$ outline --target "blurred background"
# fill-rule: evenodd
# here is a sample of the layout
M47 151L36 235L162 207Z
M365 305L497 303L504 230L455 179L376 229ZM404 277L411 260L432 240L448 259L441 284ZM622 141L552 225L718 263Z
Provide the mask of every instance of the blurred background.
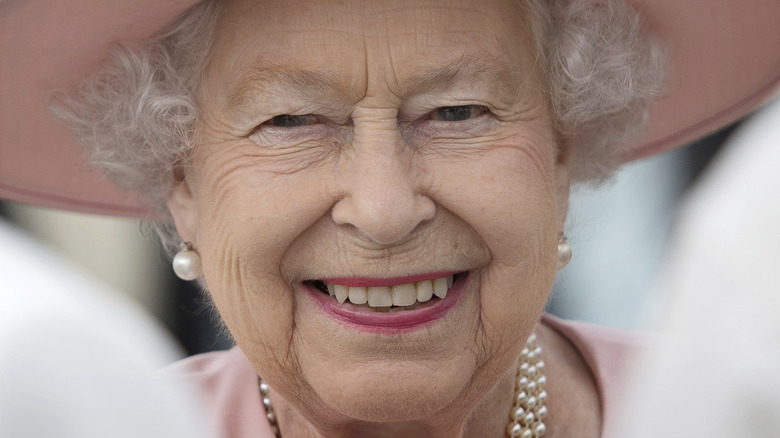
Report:
M733 125L686 148L627 165L609 183L597 188L575 187L572 192L567 231L574 255L571 263L559 272L548 307L550 313L563 317L631 329L648 329L654 326L654 313L664 298L652 291L664 257L666 244L673 232L677 206L737 125ZM195 283L182 282L173 275L168 259L160 248L153 232L137 220L80 214L0 201L0 215L56 253L67 258L76 269L93 277L108 289L131 299L157 318L179 341L187 354L230 348L232 341L218 330L218 318Z

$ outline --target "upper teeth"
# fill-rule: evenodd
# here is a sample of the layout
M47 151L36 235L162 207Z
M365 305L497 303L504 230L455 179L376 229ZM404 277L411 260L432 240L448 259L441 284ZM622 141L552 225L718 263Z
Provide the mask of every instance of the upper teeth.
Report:
M331 296L334 296L341 304L348 300L354 304L367 304L372 307L410 306L418 302L428 302L434 295L440 298L445 298L449 289L453 283L453 276L449 276L432 280L427 280L414 283L408 283L391 286L365 287L353 287L329 283L325 283Z

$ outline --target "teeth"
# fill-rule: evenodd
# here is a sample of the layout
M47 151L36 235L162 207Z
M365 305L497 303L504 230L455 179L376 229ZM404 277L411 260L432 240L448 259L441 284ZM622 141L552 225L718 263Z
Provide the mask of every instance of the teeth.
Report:
M439 278L433 281L433 294L442 299L446 297L448 289L448 280L445 278Z
M413 305L416 301L416 285L413 283L406 283L408 284L397 285L392 287L392 304L396 306L408 306Z
M339 285L332 285L335 290L335 295L339 303L342 304L348 299L349 293L349 289L347 286Z
M391 287L387 286L379 287L350 287L336 284L326 283L328 293L336 298L341 305L348 300L353 304L361 305L366 304L373 308L388 310L401 310L410 306L414 306L417 302L423 303L429 301L435 296L445 298L454 281L453 276L397 285Z
M391 296L391 287L368 287L368 305L371 307L390 307L394 304L393 300Z
M429 280L428 281L424 281L416 283L416 297L419 302L427 302L432 298L433 294L433 282Z
M349 287L349 300L354 304L363 304L367 303L368 299L367 294L367 289L364 287Z

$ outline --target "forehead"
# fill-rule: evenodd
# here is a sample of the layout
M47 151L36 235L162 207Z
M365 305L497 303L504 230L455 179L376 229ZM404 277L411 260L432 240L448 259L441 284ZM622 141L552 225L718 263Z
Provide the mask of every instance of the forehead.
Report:
M344 89L369 89L372 78L401 86L406 78L419 75L419 71L435 71L444 66L463 66L473 62L475 70L495 68L496 75L504 71L526 76L534 63L531 37L523 9L516 0L238 0L228 3L225 13L217 26L210 70L216 70L222 82L240 82L240 77L276 69L281 77L290 68L324 72L339 79L348 78Z

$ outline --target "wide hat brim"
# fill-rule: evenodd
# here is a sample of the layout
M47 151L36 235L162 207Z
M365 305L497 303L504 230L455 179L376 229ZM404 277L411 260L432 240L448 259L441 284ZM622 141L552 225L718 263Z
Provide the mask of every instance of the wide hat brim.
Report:
M69 88L94 71L114 43L141 39L150 36L196 1L192 0L5 0L0 0L0 197L25 203L84 212L134 217L148 217L149 210L141 205L134 194L119 191L98 171L90 167L74 137L52 119L46 108L47 97L51 90ZM688 143L745 115L769 98L780 85L780 0L629 0L644 16L649 29L665 40L671 59L671 70L664 95L651 106L649 130L638 146L626 147L624 155L626 161L658 153Z

